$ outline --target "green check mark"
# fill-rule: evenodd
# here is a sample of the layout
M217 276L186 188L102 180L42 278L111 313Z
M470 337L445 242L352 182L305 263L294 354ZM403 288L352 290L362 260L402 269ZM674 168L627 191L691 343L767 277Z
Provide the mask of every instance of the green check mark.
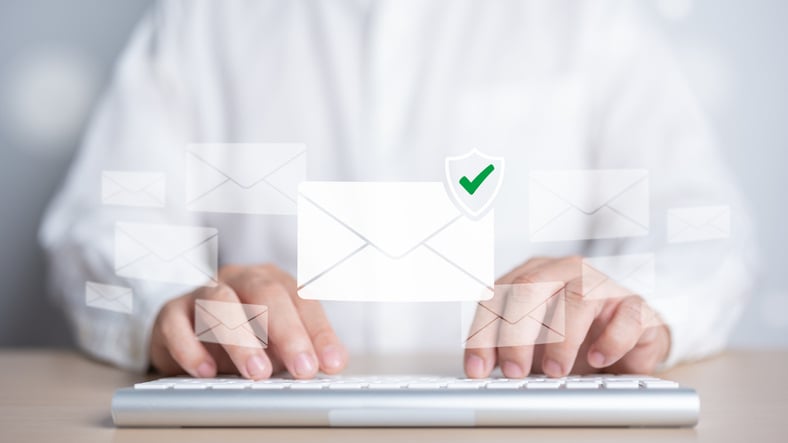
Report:
M461 177L459 180L459 184L472 196L480 186L486 179L495 169L493 164L490 164L482 170L472 181L465 176Z

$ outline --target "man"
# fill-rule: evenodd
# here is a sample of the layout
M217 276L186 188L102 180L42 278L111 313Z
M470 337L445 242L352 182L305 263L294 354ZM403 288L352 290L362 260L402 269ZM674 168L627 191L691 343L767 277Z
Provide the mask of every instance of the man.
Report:
M506 158L506 179L495 204L498 285L561 281L566 293L564 339L548 343L466 349L465 370L470 377L486 377L497 365L508 378L522 377L534 370L552 376L591 371L646 372L721 349L743 306L751 278L745 252L746 235L735 235L728 241L675 245L665 242L665 213L671 207L727 205L741 217L741 206L693 96L660 39L628 2L606 1L288 1L162 1L139 25L117 68L115 79L92 123L65 186L48 212L40 238L50 257L52 281L74 325L80 345L95 356L125 367L210 377L219 372L235 372L256 380L283 369L300 379L342 370L352 352L460 351L457 306L438 303L395 304L319 302L298 297L295 280L295 219L287 216L239 216L184 211L183 149L189 142L306 142L310 180L381 181L441 181L444 158L475 148ZM652 222L646 235L623 238L596 235L605 227L589 226L586 238L536 243L528 234L528 175L538 170L616 170L648 169ZM217 227L221 233L219 285L186 291L184 287L120 278L113 272L113 227L121 220ZM231 301L270 307L268 348L205 345L195 337L193 321L195 300ZM659 293L681 302L657 310L659 322L645 321L652 294L639 294L620 284L605 285L604 293L588 298L583 278L584 256L602 256L655 253ZM97 180L102 170L161 171L167 174L167 203L164 209L140 210L102 206L97 203ZM87 279L133 287L136 304L132 316L120 316L86 307L83 298Z

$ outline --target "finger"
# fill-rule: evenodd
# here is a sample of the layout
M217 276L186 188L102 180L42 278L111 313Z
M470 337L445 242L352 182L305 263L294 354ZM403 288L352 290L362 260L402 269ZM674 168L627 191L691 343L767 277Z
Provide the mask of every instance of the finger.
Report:
M161 330L164 346L169 357L163 359L165 363L159 369L167 373L179 372L173 366L181 368L192 376L206 378L215 376L217 371L217 363L199 340L195 337L191 321L191 314L192 310L190 306L191 297L186 297L165 306L160 314L161 324ZM161 347L157 352L161 353Z
M197 336L209 341L219 343L230 358L242 376L255 380L267 378L271 376L273 369L272 363L264 351L257 330L265 327L257 324L261 319L257 317L250 318L235 291L228 284L221 283L213 288L204 288L195 301L195 332ZM228 325L242 325L243 327L228 327Z
M666 359L670 349L670 334L669 329L663 325L658 327L653 327L647 328L634 348L618 361L609 368L610 372L618 373L639 374L648 374L653 372L657 367L661 363Z
M562 282L543 282L511 285L506 298L506 302L498 333L498 362L505 376L511 378L518 378L525 377L530 371L532 363L534 344L546 341L551 341L553 333L547 320L553 315L554 306L563 294L564 286Z
M270 311L268 332L269 342L269 352L278 357L290 373L296 378L311 378L316 375L319 367L311 339L290 295L288 289L279 281L264 273L260 273L242 278L233 284L241 295L242 299L254 303L267 305Z
M617 303L613 316L604 328L601 334L589 349L587 356L588 363L595 368L602 368L613 364L634 348L643 333L643 312L644 300L637 296L629 296Z
M469 378L486 378L496 365L496 351L499 325L501 321L501 314L504 309L505 289L500 286L496 286L494 295L492 299L477 303L474 317L465 339L464 344L465 349L464 368Z
M319 364L322 371L328 374L332 374L340 372L347 365L348 355L347 350L341 343L330 323L319 301L302 299L295 294L293 294L294 303L311 340L314 348L319 357Z
M595 318L599 312L600 301L594 300L588 300L584 298L582 288L582 279L578 277L567 282L563 296L563 301L555 311L551 322L553 326L563 326L563 338L559 341L551 342L544 345L544 354L542 360L542 369L549 377L559 377L564 376L572 370L579 349L583 343Z

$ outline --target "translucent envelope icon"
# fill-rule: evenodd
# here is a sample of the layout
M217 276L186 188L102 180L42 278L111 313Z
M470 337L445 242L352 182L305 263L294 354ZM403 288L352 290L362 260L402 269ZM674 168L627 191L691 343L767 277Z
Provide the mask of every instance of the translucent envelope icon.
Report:
M707 206L703 207L673 208L668 210L667 221L667 234L669 243L690 242L726 238L730 237L730 206Z
M124 313L132 313L133 309L133 292L131 288L103 284L92 282L86 282L86 305L90 307Z
M164 173L149 172L103 171L101 179L101 193L102 203L108 205L117 205L141 207L165 207L165 177Z
M494 222L492 210L478 220L472 220L462 215L449 199L441 182L401 182L397 183L371 182L305 182L299 187L298 210L298 275L299 295L307 299L368 301L454 301L487 299L491 297L494 280Z
M258 305L198 299L195 303L195 333L199 341L255 348L266 348L268 341L268 307L264 305Z
M115 227L115 255L114 259L115 271L118 276L154 281L174 283L195 286L211 286L216 285L218 253L218 232L215 228L132 223L117 223Z
M583 259L582 274L582 286L584 297L591 299L622 298L632 295L638 295L644 299L644 303L641 307L642 322L646 327L662 324L662 320L658 316L654 306L675 305L681 299L673 300L662 297L655 297L656 283L655 258L654 254L632 254L630 255L591 257Z
M530 233L531 241L559 241L640 236L647 235L649 230L649 190L647 170L579 170L575 171L533 171L530 175L529 210Z
M476 310L472 317L463 314L462 329L468 333L463 339L463 347L468 348L487 348L511 346L523 346L564 341L565 335L565 284L561 282L540 282L536 283L507 285L496 285L494 298L477 303Z
M306 145L298 143L264 143L260 144L190 144L186 152L186 208L195 211L255 214L295 214L297 210L296 204L298 184L306 179Z

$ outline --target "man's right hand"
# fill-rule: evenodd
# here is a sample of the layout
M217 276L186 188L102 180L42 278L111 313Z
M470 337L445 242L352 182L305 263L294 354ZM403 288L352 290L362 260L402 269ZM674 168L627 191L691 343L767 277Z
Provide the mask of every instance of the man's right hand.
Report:
M244 377L256 380L268 378L273 373L285 369L297 379L312 378L320 371L331 375L341 371L347 363L348 355L332 328L319 302L301 299L296 292L296 282L290 275L273 265L245 266L228 265L219 271L219 284L215 287L204 287L170 301L159 312L153 328L150 349L151 362L156 369L165 374L187 373L196 377L214 377L218 373L238 373ZM268 348L206 343L197 340L194 329L195 302L199 299L259 305L265 305L269 308Z

